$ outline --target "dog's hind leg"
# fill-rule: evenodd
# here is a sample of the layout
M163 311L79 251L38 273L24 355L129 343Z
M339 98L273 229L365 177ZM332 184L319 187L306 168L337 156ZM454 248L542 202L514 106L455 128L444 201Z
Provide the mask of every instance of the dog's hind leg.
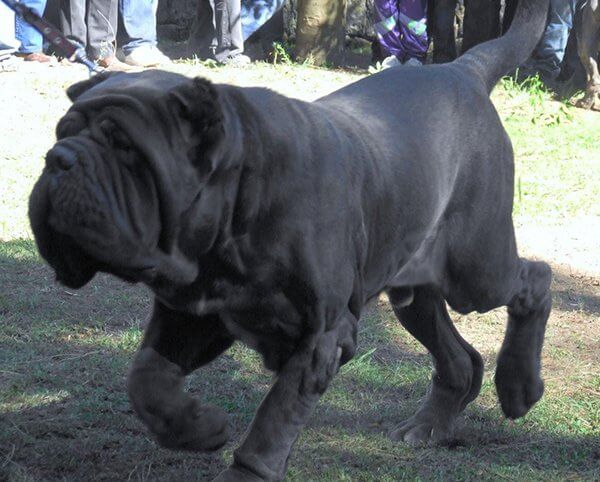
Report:
M198 400L190 396L183 388L185 375L215 358L230 346L233 340L226 332L218 317L212 316L201 318L173 311L156 301L155 307L140 348L135 357L128 376L128 390L130 399L136 412L145 423L161 445L169 448L200 451L217 449L227 442L229 435L229 427L226 413L219 408L200 404Z
M508 305L508 323L504 341L497 362L495 382L502 409L508 418L520 418L542 397L544 386L540 375L541 365L541 355L546 323L551 310L551 301L550 286L552 274L550 268L546 263L529 261L522 259L520 265L520 275L514 290L514 295Z
M483 363L479 353L462 338L454 326L448 314L444 299L438 290L432 286L422 286L414 289L414 297L411 303L406 306L406 288L393 288L388 291L388 295L397 316L403 326L429 350L434 360L434 371L430 388L423 404L413 416L395 428L391 435L394 440L403 440L412 444L419 444L431 441L442 443L451 439L454 421L458 415L478 394L481 386L483 373Z

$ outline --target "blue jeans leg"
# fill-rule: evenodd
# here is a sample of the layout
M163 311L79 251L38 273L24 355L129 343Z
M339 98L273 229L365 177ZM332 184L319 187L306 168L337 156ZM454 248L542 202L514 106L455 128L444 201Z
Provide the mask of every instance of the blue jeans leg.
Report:
M551 0L548 24L541 40L535 50L533 55L534 63L537 69L550 75L551 78L556 78L560 72L560 67L565 51L570 31L573 25L573 17L576 6L577 0Z
M256 31L270 19L274 16L277 11L284 6L285 0L242 0L241 5L241 12L243 39L245 41Z
M20 44L18 51L21 53L28 53L41 52L43 45L43 37L36 29L23 20L19 16L15 16L15 34L16 38ZM46 4L46 0L21 0L21 3L34 10L34 12L40 16L43 15Z
M156 33L156 13L158 4L158 0L120 0L120 6L123 23L128 39L126 44L122 48L125 55L130 54L134 49L144 45L149 46L156 46L157 42Z

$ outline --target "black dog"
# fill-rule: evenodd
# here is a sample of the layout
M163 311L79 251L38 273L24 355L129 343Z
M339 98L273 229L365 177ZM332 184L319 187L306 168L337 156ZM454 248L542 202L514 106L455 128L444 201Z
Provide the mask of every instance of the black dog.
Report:
M600 49L600 2L597 0L586 0L581 9L580 23L577 29L577 41L579 57L585 69L587 76L587 80L585 96L578 103L578 105L587 109L594 108L600 110L600 75L598 65L598 56Z
M256 349L278 377L259 408L231 467L217 478L222 481L283 479L292 445L338 368L354 356L358 321L365 302L386 290L401 323L430 350L436 367L431 389L421 409L393 432L392 437L412 443L448 440L456 417L480 391L483 366L480 356L454 329L444 302L463 314L508 305L509 322L494 378L503 411L510 418L522 417L541 396L540 359L546 321L551 307L549 266L518 258L511 215L513 196L513 156L510 141L488 96L498 79L529 57L545 25L548 0L523 1L510 32L500 39L477 46L454 63L420 68L397 67L364 79L313 103L289 99L262 88L237 88L159 71L98 76L67 90L74 104L57 126L58 143L47 153L47 164L30 198L30 217L39 250L65 285L80 288L100 270L150 287L156 295L154 310L129 375L128 390L135 410L163 446L193 450L215 450L228 440L228 424L224 410L202 404L182 390L184 376L218 356L237 339Z

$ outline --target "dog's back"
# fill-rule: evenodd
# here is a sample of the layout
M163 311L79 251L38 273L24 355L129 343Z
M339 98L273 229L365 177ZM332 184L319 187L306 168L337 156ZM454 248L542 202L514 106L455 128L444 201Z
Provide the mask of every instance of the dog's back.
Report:
M385 282L380 276L388 276L393 266L403 266L391 282L401 285L428 283L443 285L451 270L458 274L471 270L471 260L479 259L481 246L485 246L511 277L514 270L511 261L517 258L511 218L514 177L512 146L488 94L501 76L517 67L532 51L544 27L548 4L547 0L533 0L522 4L510 31L503 37L478 46L451 64L416 67L396 67L362 80L317 101L316 105L328 111L330 117L339 117L343 129L370 146L370 163L359 162L365 185L379 187L367 192L387 195L364 196L362 210L373 213L387 213L386 218L399 220L399 224L383 223L377 215L366 221L369 238L369 253L366 264L377 274L372 280L366 272L365 284L374 286L372 294ZM471 287L455 283L445 291L447 299L459 310L485 309L498 301L485 297L485 285L476 280ZM470 237L462 236L466 226L452 220L465 218L452 214L474 212L468 216ZM380 252L389 253L385 261L390 268L382 270ZM465 283L475 278L464 275ZM407 241L406 232L412 233L412 239Z

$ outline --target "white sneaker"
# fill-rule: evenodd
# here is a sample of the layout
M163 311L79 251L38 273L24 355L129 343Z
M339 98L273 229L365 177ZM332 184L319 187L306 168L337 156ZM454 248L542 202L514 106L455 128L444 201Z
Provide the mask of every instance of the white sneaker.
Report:
M127 55L123 55L123 61L129 65L143 67L151 67L171 63L171 60L165 55L155 46L142 46L133 50Z
M422 66L423 64L422 62L415 58L410 58L402 65L409 66L414 66L419 67L417 66Z
M228 66L241 67L251 64L251 58L243 54L233 54L235 55L229 56L221 61L221 63Z
M383 70L397 66L401 65L400 61L398 60L396 56L392 55L391 55L387 57L381 62L381 66L382 70Z

